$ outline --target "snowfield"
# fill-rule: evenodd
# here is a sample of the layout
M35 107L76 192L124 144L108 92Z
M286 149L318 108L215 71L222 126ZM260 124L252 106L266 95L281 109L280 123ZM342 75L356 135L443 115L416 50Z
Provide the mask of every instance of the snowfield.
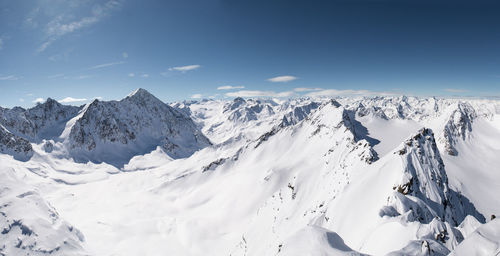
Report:
M458 255L500 255L500 183L500 102L495 100L398 97L292 99L286 100L262 99L207 100L164 103L143 89L138 89L120 101L96 101L80 107L65 106L51 99L30 109L0 107L0 255Z

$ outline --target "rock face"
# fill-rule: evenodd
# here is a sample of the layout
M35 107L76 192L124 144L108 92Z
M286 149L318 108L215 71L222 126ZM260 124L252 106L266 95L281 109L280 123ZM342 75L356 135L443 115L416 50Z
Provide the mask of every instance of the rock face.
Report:
M474 109L471 105L466 103L459 102L456 109L452 112L447 121L444 128L444 138L445 148L446 152L450 155L457 155L458 153L455 147L456 142L460 139L465 140L466 138L472 130L472 124L477 115Z
M7 130L4 126L0 124L0 153L12 155L15 159L23 161L29 160L33 154L32 146L29 141L13 134Z
M448 178L445 171L443 161L440 156L432 130L423 127L422 129L405 141L402 148L393 153L400 155L402 159L404 169L403 174L399 183L394 185L393 189L395 192L389 199L389 206L384 207L381 212L381 216L387 215L392 216L399 215L403 215L407 221L418 221L424 223L429 223L435 218L448 222L456 227L467 215L471 215L484 222L484 218L474 207L469 201L456 192L450 189L448 183Z
M359 103L358 107L354 108L356 115L360 117L369 116L375 116L385 120L389 119L388 118L385 114L382 108L375 106L365 107L364 104L360 103Z
M9 131L30 141L38 142L44 139L48 139L57 138L63 130L66 122L77 114L81 108L79 107L62 105L49 97L46 102L26 110L22 108L18 107L10 109L4 109L0 108L0 124L3 124Z
M309 114L318 108L319 108L320 104L316 102L312 102L307 104L294 107L292 110L283 116L282 124L286 126L293 125L308 117Z
M138 89L123 100L106 102L95 100L84 109L72 127L68 137L68 146L76 160L86 161L105 162L116 164L123 164L133 156L149 152L158 146L164 147L166 153L175 158L188 157L196 151L210 145L210 141L199 131L193 121L183 113L167 105L143 89Z

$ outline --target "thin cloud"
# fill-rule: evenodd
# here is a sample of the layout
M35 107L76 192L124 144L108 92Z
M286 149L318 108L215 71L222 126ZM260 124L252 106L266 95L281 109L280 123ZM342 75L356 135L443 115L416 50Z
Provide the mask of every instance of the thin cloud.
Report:
M296 94L292 91L277 92L271 91L248 90L247 90L240 90L242 91L230 92L225 94L225 96L230 97L291 97L295 95Z
M243 86L237 86L225 85L227 86L223 86L217 87L217 90L226 90L241 89L246 88Z
M22 98L19 99L20 102L23 102L26 101Z
M195 70L201 67L201 65L188 65L186 66L182 66L172 67L167 70L172 71L179 71L184 73L185 72Z
M36 103L43 103L44 101L44 99L42 98L37 98L31 102Z
M149 76L149 74L143 74L142 77L144 78L148 78Z
M127 62L121 61L117 62L114 62L101 64L93 66L87 69L91 70L94 69L99 69L113 66L118 65L120 65L125 63Z
M203 97L203 95L201 94L194 94L190 97L193 99L199 99Z
M0 80L4 80L3 81L7 80L11 81L20 79L19 78L19 77L12 75L8 75L6 76L0 76Z
M298 92L302 92L315 91L324 90L321 88L295 88L294 91Z
M468 90L462 89L455 89L451 88L447 88L443 90L450 93L463 93L468 92Z
M130 77L134 77L136 75L133 73L129 73L128 76Z
M83 98L76 98L70 97L66 97L66 98L59 100L58 101L58 102L63 103L71 103L78 102L87 101L87 99Z
M50 45L58 39L63 36L93 25L99 22L103 18L107 16L111 11L119 7L122 4L116 0L112 0L100 5L96 5L92 8L91 15L75 20L67 22L63 19L74 15L60 15L48 22L45 28L45 36L46 38L42 44L38 47L37 51L42 52L46 50Z
M123 52L122 55L123 58L126 59L129 57L128 53L127 52Z
M4 38L2 37L0 37L0 50L4 49L3 48L4 42Z
M325 97L346 96L390 96L399 95L394 93L388 92L381 92L366 90L344 90L328 89L324 89L326 90L322 90L311 92L306 94L306 96L313 97Z
M267 79L268 81L273 82L289 82L297 79L297 77L288 75L284 75L286 76L279 76Z

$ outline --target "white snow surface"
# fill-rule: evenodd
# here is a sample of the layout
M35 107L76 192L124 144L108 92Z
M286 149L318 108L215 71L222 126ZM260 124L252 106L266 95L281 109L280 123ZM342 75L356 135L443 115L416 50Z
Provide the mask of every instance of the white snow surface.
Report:
M143 89L138 89L120 101L94 102L82 107L68 107L51 100L32 109L0 109L0 255L366 255L495 255L499 253L499 221L491 215L500 216L500 102L492 100L397 97L274 100L266 99L203 100L165 104Z

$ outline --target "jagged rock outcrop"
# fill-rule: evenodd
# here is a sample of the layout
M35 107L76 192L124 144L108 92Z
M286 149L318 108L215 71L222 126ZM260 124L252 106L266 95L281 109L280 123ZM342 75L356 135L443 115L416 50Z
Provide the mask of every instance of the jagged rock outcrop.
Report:
M196 151L210 145L210 141L200 132L190 117L164 103L143 89L139 89L122 100L105 102L95 100L86 107L71 128L66 143L75 158L80 161L90 160L98 162L106 162L116 164L123 164L134 155L147 153L158 146L163 147L168 155L174 158L188 157Z
M388 118L384 112L381 107L373 106L366 107L364 104L360 103L359 103L358 107L354 110L356 114L358 117L373 116L378 117L385 120L388 120Z
M417 221L423 223L429 223L435 218L448 222L456 226L468 215L472 215L484 223L484 218L466 198L449 188L445 167L436 144L434 134L431 129L423 128L405 141L400 149L393 153L401 156L404 169L400 181L393 186L394 193L388 200L388 205L383 208L380 213L381 216L401 216L408 221Z
M456 108L451 114L445 124L443 132L445 148L446 152L450 155L457 155L458 151L456 150L455 145L459 139L464 140L469 136L469 134L472 130L472 124L474 120L477 116L476 112L472 106L467 103L462 102L458 103Z
M311 102L304 105L300 105L295 107L288 113L284 115L282 121L282 125L287 126L296 124L301 121L308 117L310 113L320 107L320 104L316 102Z
M2 124L14 134L34 142L40 141L43 139L49 139L56 138L63 131L65 123L70 119L75 116L81 108L79 107L63 105L52 99L48 98L45 103L38 104L34 107L29 109L24 109L19 107L15 107L11 109L4 109L0 108L0 124Z
M25 161L30 159L33 154L33 149L31 143L27 140L13 134L9 131L2 125L0 123L0 153L12 155L15 159Z

